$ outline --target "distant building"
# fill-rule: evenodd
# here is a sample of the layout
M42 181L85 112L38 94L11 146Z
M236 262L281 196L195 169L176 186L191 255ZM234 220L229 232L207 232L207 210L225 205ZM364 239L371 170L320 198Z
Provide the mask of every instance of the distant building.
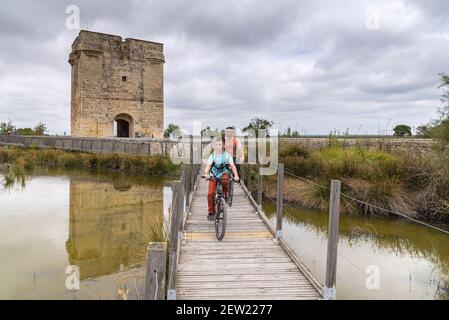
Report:
M71 136L108 137L163 137L164 106L163 99L163 67L164 61L163 44L141 40L129 39L122 40L123 37L82 30L72 45L69 61L72 67L71 106Z

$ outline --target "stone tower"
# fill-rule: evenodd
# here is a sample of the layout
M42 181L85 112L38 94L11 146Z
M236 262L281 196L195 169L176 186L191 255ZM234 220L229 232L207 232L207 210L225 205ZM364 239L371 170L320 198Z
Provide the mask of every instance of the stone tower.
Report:
M163 44L128 38L124 40L119 36L87 31L82 30L72 45L69 61L72 67L71 104L71 136L106 137L162 137L163 131L164 105L163 100L163 67L164 61Z

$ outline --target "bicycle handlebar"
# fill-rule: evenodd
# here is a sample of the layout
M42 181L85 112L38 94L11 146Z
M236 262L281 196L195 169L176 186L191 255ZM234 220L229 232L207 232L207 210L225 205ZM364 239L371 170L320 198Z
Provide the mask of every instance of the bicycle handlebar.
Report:
M237 180L233 178L223 179L214 177L216 176L210 175L208 177L204 175L202 175L201 178L203 178L207 181L212 180L224 180L231 181L240 182L240 179Z

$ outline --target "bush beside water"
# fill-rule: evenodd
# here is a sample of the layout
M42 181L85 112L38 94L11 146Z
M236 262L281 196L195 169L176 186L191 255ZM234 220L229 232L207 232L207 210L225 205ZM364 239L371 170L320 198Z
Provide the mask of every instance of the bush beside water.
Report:
M360 146L345 148L335 143L329 147L318 150L311 150L296 145L280 146L280 162L284 163L285 171L300 177L305 178L324 186L329 186L332 179L342 180L342 191L350 196L386 209L399 212L409 216L418 217L428 220L449 222L449 164L446 152L436 151L421 155L412 152L390 153L375 149L367 149ZM285 199L306 207L327 210L329 203L329 190L285 174ZM388 215L386 211L352 201L347 198L341 197L342 210L347 213L369 215ZM276 196L276 177L269 177L267 181L266 191L271 198Z
M33 169L37 168L58 169L85 169L97 172L117 172L134 175L166 175L174 172L178 168L168 158L159 156L147 156L120 154L115 153L107 154L93 153L71 152L62 150L52 149L22 148L6 146L0 146L0 162L7 170L5 177L5 186L14 182L23 181L26 174L31 173Z

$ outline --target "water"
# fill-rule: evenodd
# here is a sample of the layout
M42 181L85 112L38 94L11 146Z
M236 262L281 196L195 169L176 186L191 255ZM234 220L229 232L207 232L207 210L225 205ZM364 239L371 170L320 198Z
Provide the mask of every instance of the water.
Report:
M134 178L117 175L110 176L86 174L75 172L58 173L34 176L27 179L25 187L16 186L9 190L0 191L0 299L94 299L113 298L121 276L115 276L121 271L140 266L145 258L147 243L152 240L164 224L164 181L159 178ZM68 290L66 286L67 277L66 268L70 265L78 266L81 283L81 290Z
M340 216L340 234L338 252L337 279L337 299L449 299L449 236L440 232L404 219L380 218L370 218L344 215ZM326 258L328 214L322 212L293 207L289 205L285 207L289 213L284 215L283 228L283 236L296 253L317 278L323 283L324 279ZM273 214L275 207L267 202L264 208L274 224L275 220Z
M62 171L35 175L27 180L24 189L17 185L10 190L0 191L0 299L108 299L117 297L117 287L129 291L129 298L133 298L134 278L141 282L143 274L129 274L125 271L141 265L145 258L146 244L153 239L155 231L160 230L167 218L167 206L171 197L166 182L158 178L95 175L72 171L66 172ZM405 220L360 217L341 215L337 281L337 299L449 299L449 236ZM324 281L328 215L324 213L285 206L291 214L286 214L283 225L283 236L305 264L320 281ZM70 265L79 266L81 282L80 290L69 290L66 286L67 277L66 268ZM275 208L267 202L263 207L274 222L273 212ZM375 277L378 270L378 290ZM128 282L123 286L123 278Z

